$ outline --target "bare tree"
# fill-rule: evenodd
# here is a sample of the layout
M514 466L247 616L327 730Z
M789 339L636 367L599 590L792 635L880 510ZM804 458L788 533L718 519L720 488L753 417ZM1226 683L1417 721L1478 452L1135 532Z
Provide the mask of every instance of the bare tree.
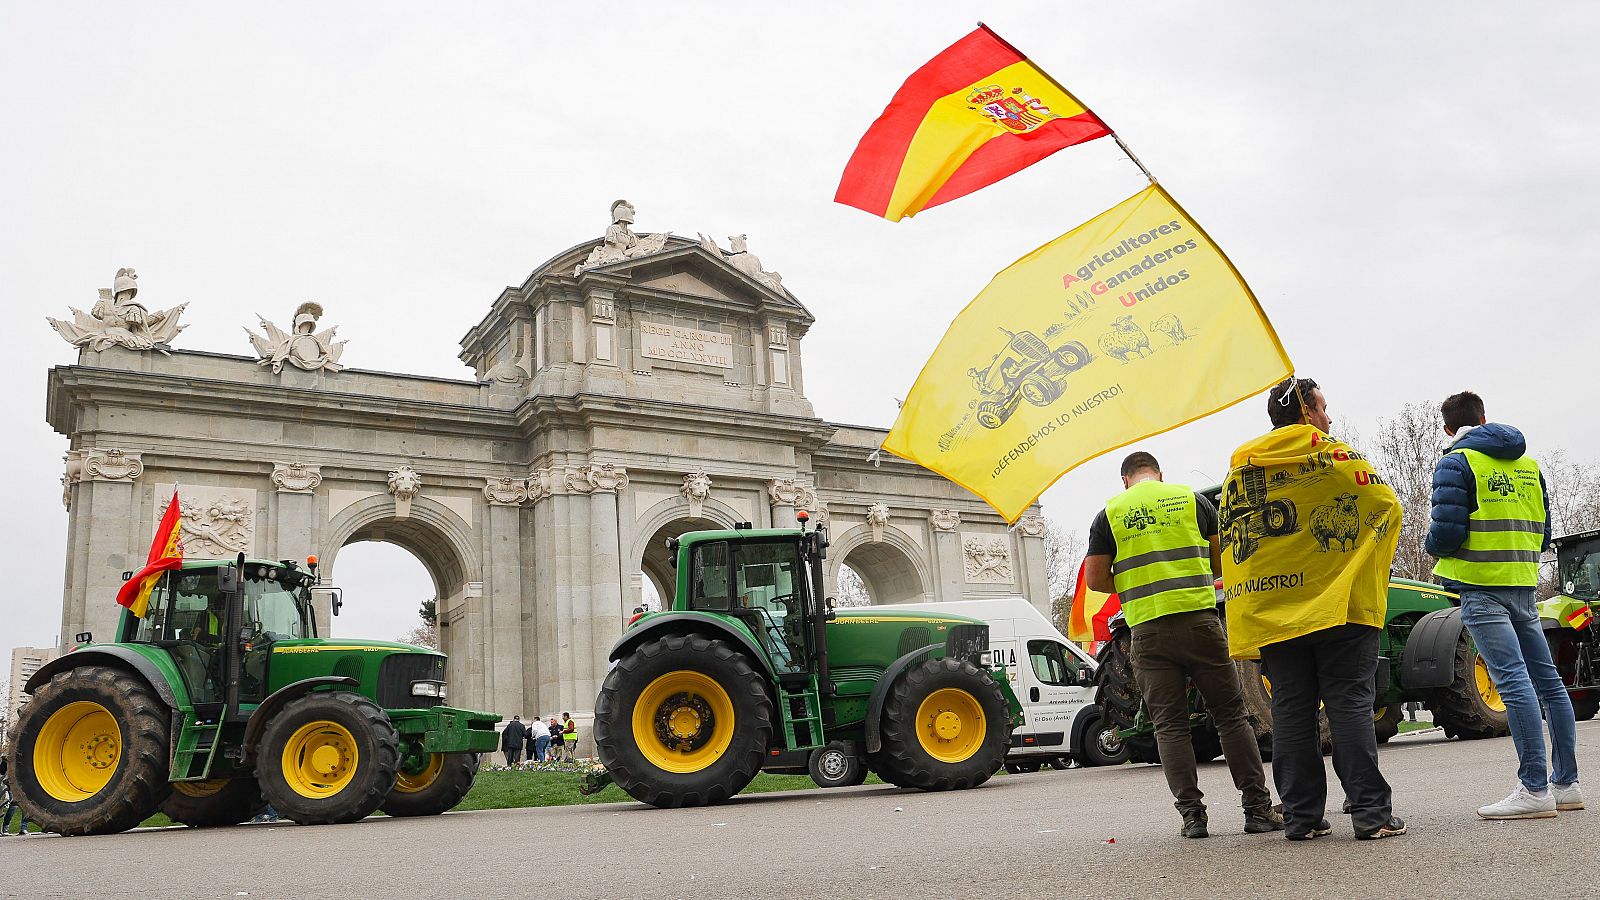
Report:
M420 622L399 638L400 642L438 650L437 617L437 599L430 598L421 602L418 612Z
M1051 618L1053 623L1063 634L1067 633L1067 627L1079 569L1083 560L1086 548L1086 541L1079 532L1068 530L1055 520L1048 520L1044 536L1046 576L1051 600Z
M835 598L836 605L841 608L870 606L873 601L869 591L859 573L848 565L841 565L837 579Z
M1400 576L1420 580L1430 580L1434 561L1424 550L1430 519L1433 470L1446 441L1439 405L1431 401L1406 404L1396 416L1379 420L1377 428L1367 444L1353 446L1368 455L1375 468L1396 493L1402 508L1402 525L1392 572Z

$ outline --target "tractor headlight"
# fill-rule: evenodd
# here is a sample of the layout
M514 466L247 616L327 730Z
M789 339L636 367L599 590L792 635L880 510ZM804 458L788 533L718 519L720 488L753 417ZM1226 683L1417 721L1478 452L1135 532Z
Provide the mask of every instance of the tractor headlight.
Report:
M977 658L977 665L981 668L990 668L994 665L993 661L994 655L992 650L986 650L978 653Z
M411 690L412 696L444 698L445 694L445 683L436 681L417 681L412 683Z

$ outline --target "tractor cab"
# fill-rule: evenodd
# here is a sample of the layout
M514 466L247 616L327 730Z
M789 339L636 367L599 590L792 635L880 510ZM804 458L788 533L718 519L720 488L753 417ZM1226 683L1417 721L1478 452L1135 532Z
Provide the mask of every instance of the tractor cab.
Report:
M1556 556L1557 579L1561 592L1570 598L1592 603L1600 600L1600 529L1561 537L1552 541Z
M789 530L757 531L740 529L729 532L701 532L684 538L678 550L687 563L680 570L680 588L671 608L676 611L716 613L735 618L759 643L779 676L805 675L809 662L818 657L817 621L826 612L817 601L820 591L814 588L808 565L808 545L821 543L820 533L799 534Z

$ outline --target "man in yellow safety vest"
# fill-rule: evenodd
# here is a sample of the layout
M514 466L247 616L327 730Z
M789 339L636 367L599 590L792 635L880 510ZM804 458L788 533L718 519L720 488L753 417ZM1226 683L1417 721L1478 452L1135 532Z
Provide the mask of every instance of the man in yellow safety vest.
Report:
M1497 820L1555 817L1559 810L1583 809L1575 754L1576 730L1571 700L1551 657L1535 604L1539 555L1550 543L1549 509L1543 476L1520 431L1504 424L1487 422L1482 398L1470 391L1450 396L1442 405L1443 426L1453 442L1434 469L1431 518L1425 549L1439 560L1434 570L1446 587L1460 595L1461 617L1505 705L1519 761L1518 786L1505 800L1478 809L1480 817ZM1548 766L1540 710L1541 701L1552 738L1554 770Z
M1255 733L1247 721L1240 687L1217 610L1214 580L1220 569L1217 512L1210 502L1186 486L1164 483L1157 460L1147 452L1135 452L1125 459L1120 470L1126 491L1111 499L1091 524L1085 578L1090 589L1118 594L1122 612L1131 630L1131 663L1156 735L1163 770L1183 821L1181 835L1191 838L1207 837L1208 822L1192 743L1187 680L1192 680L1209 709L1245 812L1245 831L1264 833L1283 829L1283 818L1273 809Z

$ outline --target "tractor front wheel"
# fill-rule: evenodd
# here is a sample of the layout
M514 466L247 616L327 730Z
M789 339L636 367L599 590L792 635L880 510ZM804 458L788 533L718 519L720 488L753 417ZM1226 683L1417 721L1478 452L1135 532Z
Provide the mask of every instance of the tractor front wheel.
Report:
M10 779L15 798L30 818L44 830L65 835L111 834L133 828L153 813L172 790L167 779L170 726L169 709L144 681L128 672L97 666L83 666L55 674L20 711L9 758Z
M898 786L933 791L970 788L983 784L1004 765L1012 729L1007 703L994 678L968 661L948 657L926 661L909 669L891 684L884 704L881 749L868 760L872 768L883 780Z
M257 776L264 794L281 816L304 825L349 823L362 819L378 809L396 785L399 758L398 735L384 710L363 696L346 691L311 693L290 702L267 723L257 750Z
M398 817L438 815L457 806L472 788L479 768L479 753L424 753L417 763L409 766L402 762L393 790L379 807L385 814Z
M1432 692L1427 705L1433 711L1436 724L1442 727L1447 737L1475 739L1507 735L1509 731L1507 710L1485 664L1464 628L1458 640L1454 663L1454 676L1450 685Z
M617 663L605 679L596 702L594 734L599 757L611 779L633 798L656 807L703 806L722 802L745 788L761 768L773 730L773 710L765 679L746 656L725 641L693 634L665 636L645 643Z
M248 775L197 782L175 782L170 796L160 805L160 811L174 821L192 827L213 827L234 825L247 821L262 811L266 804L256 778Z

